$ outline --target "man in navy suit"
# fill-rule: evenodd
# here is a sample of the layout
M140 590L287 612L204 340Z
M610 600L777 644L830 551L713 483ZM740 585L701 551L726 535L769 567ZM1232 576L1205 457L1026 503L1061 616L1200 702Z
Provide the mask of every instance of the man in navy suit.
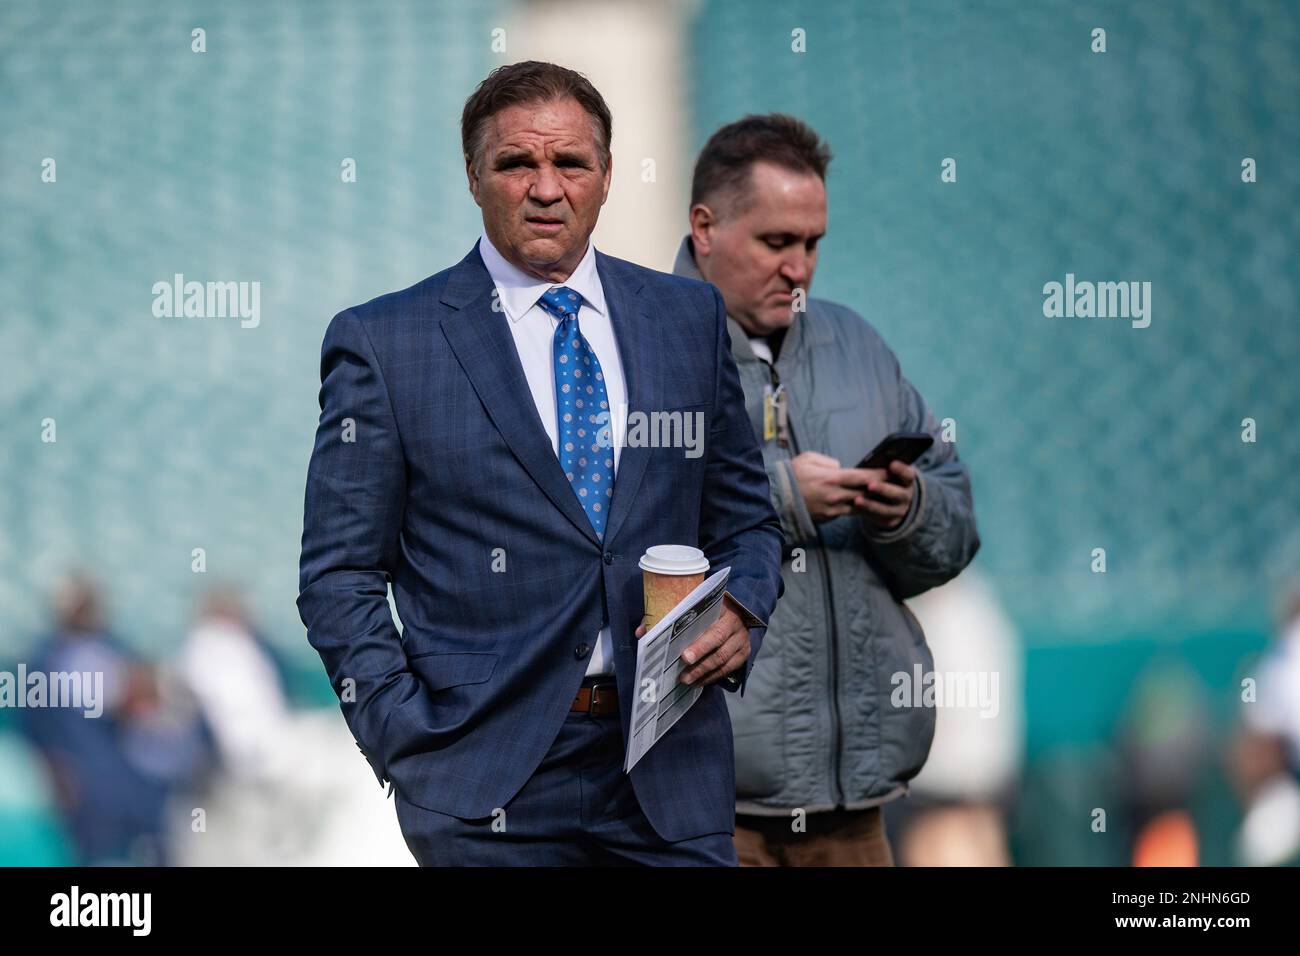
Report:
M580 73L532 61L498 68L469 97L461 120L469 189L483 213L484 236L460 263L413 286L337 314L323 338L319 424L307 481L298 609L340 699L344 716L381 784L390 780L405 841L421 864L734 864L734 745L724 691L741 692L764 632L743 610L766 622L781 593L781 532L731 352L722 297L713 286L645 269L596 252L589 239L609 190L611 118L603 98ZM702 548L714 570L730 565L729 601L718 620L687 652L683 680L703 685L703 695L627 775L622 771L643 605L639 557L656 543ZM636 416L701 423L702 448L668 447L627 425ZM403 632L399 634L386 600L390 582Z

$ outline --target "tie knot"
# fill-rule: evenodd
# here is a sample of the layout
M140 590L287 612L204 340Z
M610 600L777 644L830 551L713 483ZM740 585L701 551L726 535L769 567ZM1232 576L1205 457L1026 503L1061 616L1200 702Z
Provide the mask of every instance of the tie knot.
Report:
M542 295L539 302L548 312L562 319L570 315L577 315L583 300L581 295L566 286L561 286L549 290Z

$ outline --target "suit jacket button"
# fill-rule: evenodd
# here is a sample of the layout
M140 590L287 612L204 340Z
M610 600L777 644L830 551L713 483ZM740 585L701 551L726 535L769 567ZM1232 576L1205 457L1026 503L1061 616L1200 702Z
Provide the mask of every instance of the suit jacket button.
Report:
M585 658L591 650L590 645L583 643L577 646L574 651L575 658L580 659Z
M612 553L607 551L603 556L603 560L606 565L612 565L614 559Z

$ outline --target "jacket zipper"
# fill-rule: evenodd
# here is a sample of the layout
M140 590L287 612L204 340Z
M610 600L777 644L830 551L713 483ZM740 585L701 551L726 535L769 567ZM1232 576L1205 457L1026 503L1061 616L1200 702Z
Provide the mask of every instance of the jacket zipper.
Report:
M820 563L825 588L826 616L829 626L830 639L829 646L830 705L831 725L835 742L830 757L830 782L833 802L836 809L843 804L843 796L839 778L839 759L842 746L842 728L838 710L837 647L837 630L834 612L833 593L828 563L826 559L827 550L819 527L814 523L814 531L822 552ZM774 391L781 385L780 377L775 365L760 358L769 370L769 378ZM786 419L787 433L794 456L799 455L799 448L787 414ZM799 493L797 486L794 493Z

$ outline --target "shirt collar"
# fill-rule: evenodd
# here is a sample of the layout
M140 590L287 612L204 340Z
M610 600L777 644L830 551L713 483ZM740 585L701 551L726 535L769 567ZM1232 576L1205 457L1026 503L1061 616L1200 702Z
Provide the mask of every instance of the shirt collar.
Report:
M596 264L594 244L589 240L585 254L571 275L561 283L551 282L528 274L504 258L484 232L479 241L480 255L499 293L503 309L511 322L518 322L550 288L564 285L582 296L585 305L602 314L606 314L606 303Z

